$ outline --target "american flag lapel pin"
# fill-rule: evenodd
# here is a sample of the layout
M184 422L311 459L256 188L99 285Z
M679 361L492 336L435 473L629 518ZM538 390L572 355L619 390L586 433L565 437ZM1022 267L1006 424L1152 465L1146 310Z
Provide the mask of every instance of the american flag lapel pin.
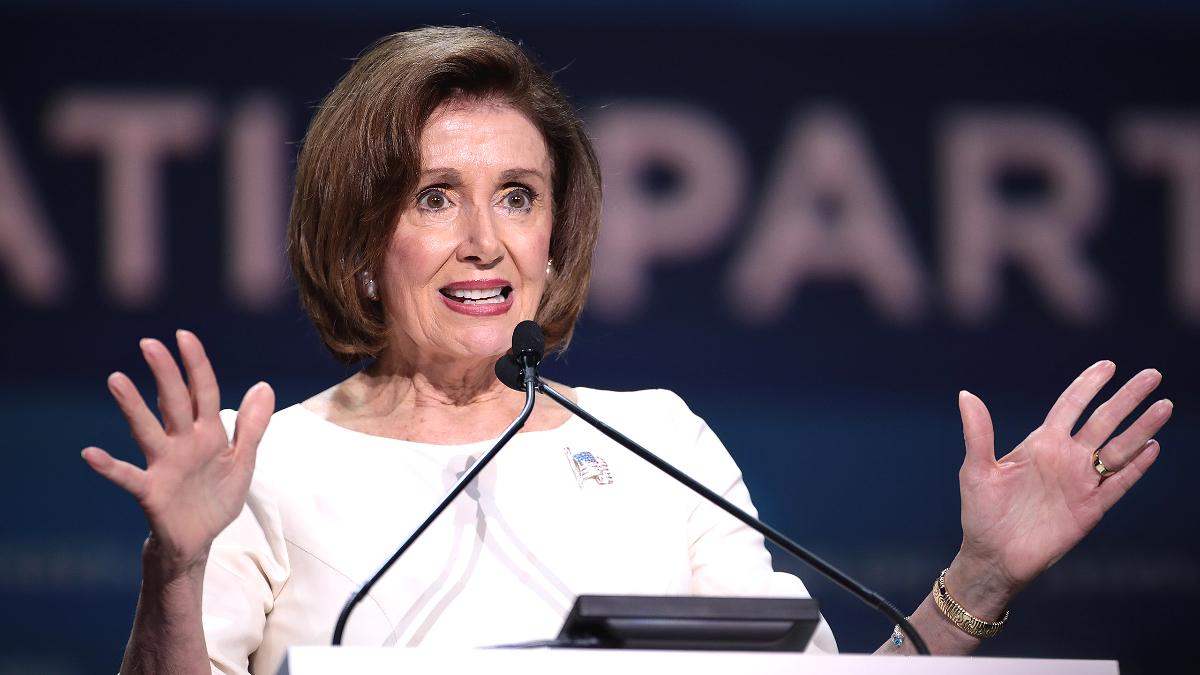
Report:
M578 485L582 490L585 480L594 479L598 485L608 485L613 483L613 479L606 462L588 451L574 452L568 447L564 447L564 452L570 464Z

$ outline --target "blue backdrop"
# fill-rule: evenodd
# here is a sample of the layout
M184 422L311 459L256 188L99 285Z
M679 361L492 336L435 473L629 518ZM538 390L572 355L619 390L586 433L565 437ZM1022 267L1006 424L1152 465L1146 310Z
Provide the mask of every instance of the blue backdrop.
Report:
M486 24L522 41L552 71L592 126L606 166L606 228L594 295L569 351L545 368L559 382L615 389L662 387L676 390L715 428L740 464L763 517L911 612L960 543L956 476L962 452L955 394L969 388L990 405L1001 452L1021 441L1080 370L1102 357L1116 361L1119 377L1157 366L1176 408L1157 465L1086 541L1016 600L1010 628L982 654L1120 659L1124 673L1155 672L1192 655L1186 620L1200 594L1193 453L1200 430L1195 344L1200 318L1200 13L1183 3L979 3L971 10L953 3L671 3L645 11L638 2L556 9L532 0L503 9L428 3L401 13L383 3L232 3L0 3L0 310L0 467L0 672L112 672L118 665L135 603L144 523L134 501L89 471L77 451L93 443L127 459L139 457L103 380L120 369L151 390L136 340L188 327L205 340L230 407L260 378L275 385L282 408L349 375L323 352L276 257L291 161L313 107L365 46L386 33L432 23ZM892 627L819 577L776 555L777 567L799 573L819 598L844 651L872 651Z

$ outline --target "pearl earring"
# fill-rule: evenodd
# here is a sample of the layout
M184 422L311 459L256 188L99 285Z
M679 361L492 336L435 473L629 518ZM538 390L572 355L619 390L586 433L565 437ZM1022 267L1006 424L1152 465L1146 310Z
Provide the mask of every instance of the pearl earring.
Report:
M546 275L548 279L553 270L552 266L554 261L551 257L548 261L546 269Z
M362 276L365 292L368 298L373 301L378 301L379 299L377 285L374 279L368 274L364 272Z

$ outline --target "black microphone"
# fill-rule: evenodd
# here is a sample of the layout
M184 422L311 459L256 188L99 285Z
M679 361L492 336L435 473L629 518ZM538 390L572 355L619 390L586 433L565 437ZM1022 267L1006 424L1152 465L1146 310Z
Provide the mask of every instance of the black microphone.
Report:
M507 386L518 391L524 391L525 387L523 369L514 354L506 354L496 361L495 370L498 380Z
M524 364L517 364L514 355L506 355L497 362L496 370L498 378L509 386L513 386L508 371L501 375L501 362L511 358L519 380L514 388L525 391L526 399L523 409L518 416L505 430L497 442L468 469L421 524L417 527L371 578L360 586L350 597L340 613L335 625L332 642L333 647L341 645L346 624L352 611L366 596L370 590L400 557L498 453L525 424L533 409L537 381L536 366L544 351L544 339L540 328L533 321L525 321L518 325L514 333L513 345L514 353L521 355ZM529 327L524 324L531 324L536 331L536 340Z
M512 353L504 355L496 362L495 370L498 380L514 390L524 391L527 380L531 377L530 369L535 368L542 358L545 348L545 342L543 331L535 321L526 320L519 323L514 329ZM532 376L536 383L536 370L532 370Z
M513 335L513 353L518 363L522 365L538 365L543 355L545 348L545 341L543 332L539 324L531 320L526 320L521 322L515 327Z
M502 382L515 389L530 385L528 378L530 370L537 389L607 436L701 496L760 533L765 537L845 589L901 627L920 654L928 655L929 651L923 640L899 610L887 600L791 540L781 533L738 507L614 429L589 414L572 401L556 391L538 377L535 370L527 368L523 373L516 357L505 355L512 359L510 364L501 365L506 359L502 358L495 367ZM535 322L522 322L537 327L539 338L542 332ZM516 353L516 336L514 332L514 353Z

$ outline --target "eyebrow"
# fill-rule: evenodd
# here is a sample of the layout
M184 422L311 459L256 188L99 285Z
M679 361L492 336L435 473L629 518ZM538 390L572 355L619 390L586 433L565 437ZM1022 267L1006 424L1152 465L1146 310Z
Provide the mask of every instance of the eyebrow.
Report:
M463 182L462 174L456 169L448 167L435 167L423 171L421 175L423 181L435 178L452 185L457 185ZM501 184L531 176L546 181L545 175L539 169L525 168L516 168L503 171L499 177Z
M500 178L501 182L506 182L532 176L536 177L542 181L546 181L546 176L539 170L526 168L508 169L500 174Z
M437 178L442 182L454 185L463 183L462 175L458 170L451 168L438 167L422 171L421 176L422 180L427 180L431 178Z

